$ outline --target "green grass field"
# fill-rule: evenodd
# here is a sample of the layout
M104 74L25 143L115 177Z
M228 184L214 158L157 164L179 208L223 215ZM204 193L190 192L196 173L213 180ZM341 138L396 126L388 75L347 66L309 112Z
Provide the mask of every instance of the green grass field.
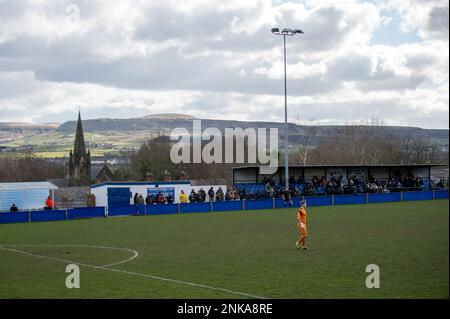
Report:
M312 207L308 209L309 251L297 250L295 244L297 237L295 209L132 217L121 217L58 222L0 225L0 298L242 298L251 297L284 298L449 298L449 200L425 201L327 207ZM65 285L66 275L65 268L70 260L81 265L81 289L67 289ZM381 288L368 290L365 285L366 274L365 269L368 264L377 264L381 271Z

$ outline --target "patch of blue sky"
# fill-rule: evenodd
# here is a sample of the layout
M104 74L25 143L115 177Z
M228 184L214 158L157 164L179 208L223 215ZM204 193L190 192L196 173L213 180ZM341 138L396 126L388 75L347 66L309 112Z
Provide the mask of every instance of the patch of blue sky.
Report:
M395 46L403 44L410 43L420 42L421 38L417 34L417 29L407 33L402 32L400 25L400 17L397 12L387 11L382 11L383 16L390 18L390 22L386 24L381 26L376 30L372 36L370 41L370 45L390 45Z

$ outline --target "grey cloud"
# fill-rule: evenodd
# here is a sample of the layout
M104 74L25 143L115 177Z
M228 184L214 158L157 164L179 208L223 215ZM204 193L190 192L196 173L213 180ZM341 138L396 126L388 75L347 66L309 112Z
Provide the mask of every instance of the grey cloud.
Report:
M402 77L382 78L375 78L371 80L357 82L357 86L360 90L365 91L395 91L411 89L415 89L427 79L423 76L419 75L414 75L410 77Z
M306 21L299 21L294 18L292 14L287 16L286 25L292 25L300 28L305 32L298 41L293 42L301 52L308 51L316 51L327 50L341 43L348 34L351 29L349 27L339 28L339 23L344 19L344 12L339 9L331 7L326 8L322 8L314 11Z
M333 60L328 67L328 72L327 76L329 76L337 80L361 80L369 78L371 75L371 71L373 67L373 63L370 56L365 55L349 54L345 55L347 56L341 56Z
M442 33L442 34L447 36L448 38L449 22L449 9L448 5L445 7L436 7L432 8L428 17L426 28L429 31Z
M281 41L270 33L268 24L262 26L252 35L247 34L235 35L230 32L229 26L233 17L248 18L249 16L261 14L261 8L232 11L220 14L213 5L195 11L193 15L178 13L164 4L147 12L146 23L139 27L135 35L139 39L150 39L154 41L178 37L187 44L181 48L173 48L157 52L147 57L126 57L113 60L103 61L93 54L98 44L108 40L107 34L99 27L86 35L73 34L45 44L39 39L26 35L19 35L16 40L0 44L0 69L5 70L30 70L35 71L38 79L47 81L80 83L86 82L131 89L177 89L244 92L249 93L281 94L280 81L268 79L262 76L253 77L243 77L239 75L241 68L251 70L268 63L260 60L248 60L247 64L230 66L236 58L241 58L240 52L250 50L257 51L260 56L266 51L276 46L281 48ZM301 22L296 19L292 12L284 12L280 25L299 25L303 23L308 29L304 37L289 41L290 58L295 59L295 52L303 53L308 50L329 48L342 40L348 30L339 30L338 26L344 15L342 10L329 7L315 10L310 16L308 21ZM333 79L299 80L290 80L290 93L294 95L318 94L328 92L341 86L336 80L337 76ZM90 7L86 1L78 1L81 12L98 12L102 7ZM214 51L210 56L188 57L207 50ZM355 63L353 69L337 71L356 74L358 70ZM213 41L215 35L224 36L222 41ZM58 9L52 9L58 11L67 3L63 2ZM224 51L231 52L231 56L225 55Z
M282 81L274 80L261 76L255 77L240 77L240 67L231 67L218 62L216 57L200 57L189 59L180 55L177 50L166 50L155 55L151 58L125 58L110 63L83 61L50 66L37 70L36 77L42 80L57 82L72 82L79 83L83 82L98 83L105 85L131 89L151 89L156 90L173 89L196 90L219 92L233 91L238 92L272 94L282 94ZM293 80L289 82L290 94L296 95L315 94L323 93L341 87L339 82L324 79L316 81L304 80Z

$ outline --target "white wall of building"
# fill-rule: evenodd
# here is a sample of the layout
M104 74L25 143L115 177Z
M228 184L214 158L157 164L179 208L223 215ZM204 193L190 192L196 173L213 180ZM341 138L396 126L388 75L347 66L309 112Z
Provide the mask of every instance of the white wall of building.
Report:
M227 190L226 185L214 185L196 186L192 186L189 184L175 184L170 183L166 184L163 182L150 182L143 184L136 184L132 183L128 184L124 183L114 183L102 185L98 185L92 188L91 189L91 193L95 195L96 199L96 206L108 206L108 188L129 188L132 194L129 205L133 204L133 197L135 193L141 194L145 198L147 195L147 188L156 188L157 186L163 188L169 187L173 187L175 195L174 203L179 203L179 196L183 190L188 196L193 188L197 193L202 187L207 193L211 186L216 193L220 186L225 194Z

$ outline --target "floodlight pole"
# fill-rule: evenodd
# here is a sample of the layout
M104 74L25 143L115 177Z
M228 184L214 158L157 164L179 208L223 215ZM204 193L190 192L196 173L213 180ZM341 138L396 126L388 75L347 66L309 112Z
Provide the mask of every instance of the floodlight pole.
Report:
M285 190L289 190L289 173L288 152L288 132L287 111L287 85L286 54L286 36L287 35L283 34L284 54L284 83L285 103L285 107L284 140L284 150L285 172Z
M284 82L285 104L285 112L284 135L284 150L285 172L285 190L289 190L289 164L288 143L288 133L287 110L287 73L286 50L286 36L293 36L297 34L303 34L303 31L299 29L284 29L281 31L277 28L271 28L271 32L276 35L283 35L284 63Z

